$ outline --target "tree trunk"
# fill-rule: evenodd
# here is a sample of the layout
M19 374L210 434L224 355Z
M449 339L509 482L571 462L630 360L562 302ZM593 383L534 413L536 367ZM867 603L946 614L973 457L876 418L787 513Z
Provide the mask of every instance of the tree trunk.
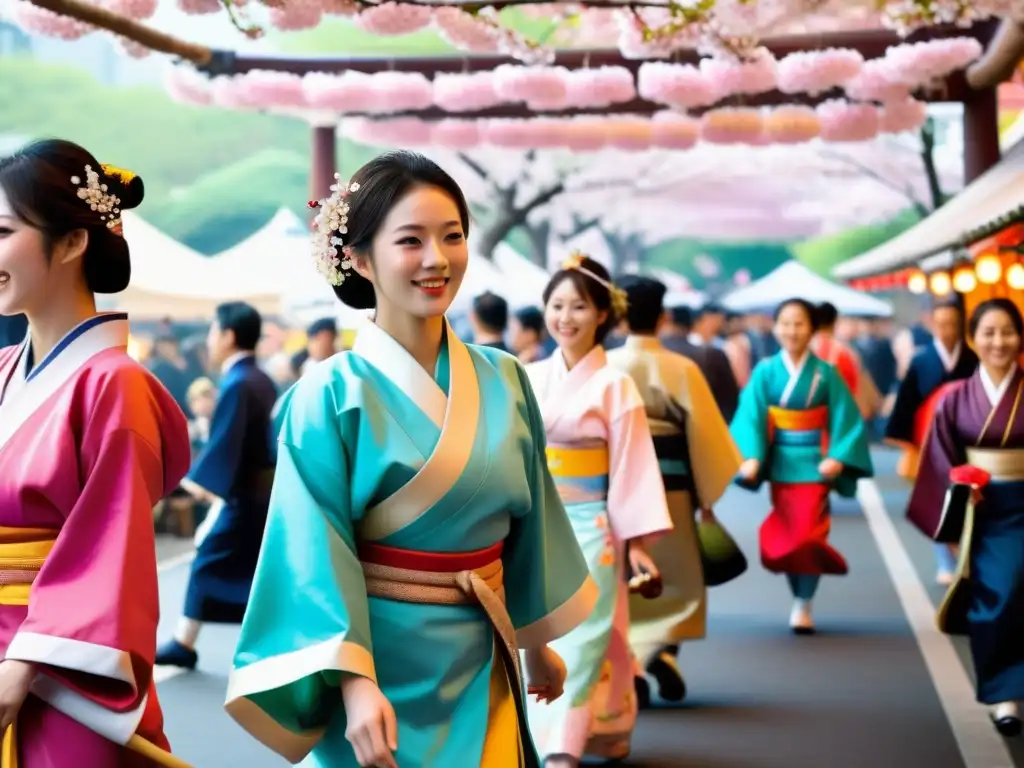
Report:
M936 210L944 204L945 198L935 161L935 129L933 117L928 117L920 130L920 135L922 147L921 156L928 184L932 211Z
M548 256L548 246L552 229L550 220L544 220L535 224L528 222L522 226L529 237L531 250L529 256L531 262L547 270Z

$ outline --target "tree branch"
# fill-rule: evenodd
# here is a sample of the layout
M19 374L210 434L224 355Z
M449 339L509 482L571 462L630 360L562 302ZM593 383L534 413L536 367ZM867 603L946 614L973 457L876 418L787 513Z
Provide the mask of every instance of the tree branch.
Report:
M460 151L456 153L456 156L474 172L481 180L490 182L491 178L486 168L468 155L468 153Z
M211 49L173 37L136 21L110 11L100 6L78 0L29 0L33 5L59 15L68 17L107 31L143 46L154 51L179 57L199 66L205 66L214 58Z
M854 159L840 153L836 153L823 150L822 156L842 161L865 176L874 180L907 198L911 204L922 218L930 214L930 209L915 196L912 186L903 186Z
M601 217L597 216L587 219L585 219L576 213L572 214L573 223L568 232L560 232L556 234L563 242L569 240L598 225L601 221Z

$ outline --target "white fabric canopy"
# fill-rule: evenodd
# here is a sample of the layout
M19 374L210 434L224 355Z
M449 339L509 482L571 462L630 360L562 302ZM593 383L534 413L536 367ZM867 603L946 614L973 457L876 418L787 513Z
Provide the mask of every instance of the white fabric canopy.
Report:
M889 303L827 280L796 260L789 260L761 279L727 294L721 302L727 310L746 313L772 311L781 302L791 298L802 298L815 303L831 302L842 315L888 317L893 314L893 308Z
M928 217L904 232L871 250L834 268L833 275L841 279L851 279L906 267L922 258L955 247L964 233L1013 210L1024 204L1024 142L1019 142L1009 150L1001 161Z

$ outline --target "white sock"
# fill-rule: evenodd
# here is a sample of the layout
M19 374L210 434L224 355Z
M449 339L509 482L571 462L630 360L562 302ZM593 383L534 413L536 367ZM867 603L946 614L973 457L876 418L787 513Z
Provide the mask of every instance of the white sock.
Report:
M195 644L202 626L201 622L183 616L179 621L177 629L175 633L175 640L183 646L189 649L194 649Z
M1019 717L1019 708L1016 701L997 703L993 708L993 714L996 719L1000 719L1004 717Z

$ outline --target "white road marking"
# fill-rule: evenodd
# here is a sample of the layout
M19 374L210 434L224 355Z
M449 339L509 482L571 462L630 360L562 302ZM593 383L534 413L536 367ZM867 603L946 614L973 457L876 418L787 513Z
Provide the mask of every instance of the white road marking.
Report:
M976 702L974 685L961 662L951 639L935 627L936 610L886 509L881 493L873 480L860 480L857 497L903 608L961 752L965 768L1014 768L1014 762L1002 737L997 733L989 720L986 708Z

